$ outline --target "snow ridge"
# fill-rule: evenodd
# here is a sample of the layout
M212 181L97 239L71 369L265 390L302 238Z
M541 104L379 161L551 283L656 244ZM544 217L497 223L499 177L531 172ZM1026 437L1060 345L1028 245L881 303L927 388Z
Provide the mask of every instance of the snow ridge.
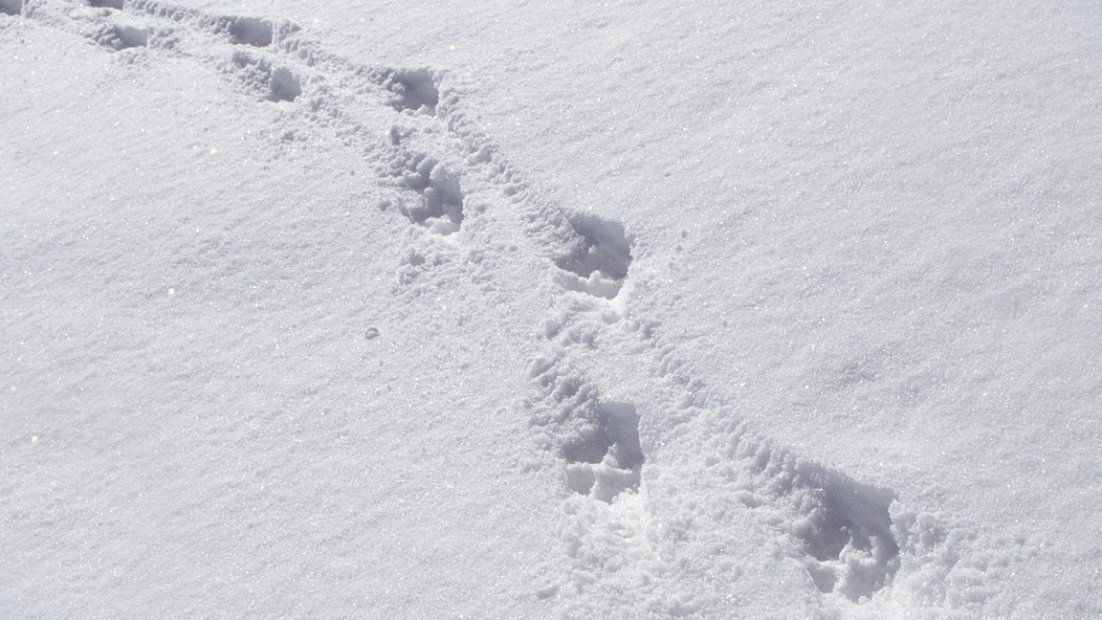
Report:
M891 490L863 484L838 471L805 460L749 429L718 392L691 376L691 365L676 356L676 341L664 341L660 326L632 310L631 296L645 293L647 274L639 275L633 250L639 241L619 222L565 209L542 196L481 130L444 73L430 69L363 65L329 53L290 22L245 16L215 15L154 0L90 0L78 3L55 0L0 0L0 13L16 14L79 36L123 59L154 53L190 59L223 74L239 92L284 110L289 129L282 136L285 146L297 144L297 126L330 132L361 151L387 192L377 207L409 219L408 249L396 272L397 289L416 296L425 273L446 264L489 278L480 257L501 249L487 240L496 220L485 215L506 206L543 251L548 275L562 290L539 337L545 350L529 367L533 388L528 414L533 441L547 458L533 462L562 472L564 514L563 543L576 568L571 580L540 591L540 599L601 589L602 579L630 564L656 577L642 589L655 595L643 606L646 614L721 613L720 604L703 597L688 601L660 600L663 585L691 573L670 568L688 561L679 541L687 534L663 525L667 505L722 525L727 514L750 514L783 537L784 552L800 563L826 604L849 611L904 601L917 606L973 609L984 604L983 597L966 600L955 594L960 587L984 581L983 570L960 560L969 538L930 515L905 509ZM651 361L653 377L667 387L668 401L644 403L605 397L601 380L590 375L581 360L611 343L628 343ZM689 480L716 493L725 508L707 516L686 490L681 496L663 487L664 503L650 497L650 466L667 479ZM643 441L649 423L642 410L669 415L658 440ZM681 444L706 447L673 459L662 458ZM380 118L392 128L384 137L377 134ZM969 584L954 586L963 570L972 577ZM900 580L910 584L905 591L892 586Z

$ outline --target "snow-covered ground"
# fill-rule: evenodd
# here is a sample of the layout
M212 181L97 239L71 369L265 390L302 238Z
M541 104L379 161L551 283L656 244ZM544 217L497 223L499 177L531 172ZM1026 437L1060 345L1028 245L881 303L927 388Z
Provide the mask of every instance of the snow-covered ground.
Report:
M0 0L0 401L0 617L727 618L1102 618L1102 6L1095 2L902 3L760 2L403 1Z

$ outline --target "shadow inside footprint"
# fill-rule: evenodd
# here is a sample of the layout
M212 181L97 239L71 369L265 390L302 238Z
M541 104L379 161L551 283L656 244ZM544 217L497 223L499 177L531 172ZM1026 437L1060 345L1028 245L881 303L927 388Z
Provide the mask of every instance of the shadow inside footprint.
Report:
M397 111L409 110L417 111L425 108L432 113L439 101L439 90L434 76L426 67L416 69L401 69L392 71L385 81L383 86L393 94L390 104Z
M814 583L823 592L838 592L855 602L867 598L886 585L898 566L899 548L892 533L889 509L895 495L891 491L861 483L817 465L803 463L798 469L800 479L808 481L817 498L817 506L795 533L809 555L807 566Z
M401 185L415 192L421 197L415 204L401 203L398 208L413 222L430 226L434 230L442 234L449 234L459 230L464 218L464 193L461 187L459 177L434 158L423 154L403 154L394 159L391 173L398 177Z
M555 264L566 273L560 278L560 282L569 289L611 299L618 294L632 262L631 241L622 224L590 214L573 214L568 218L575 234L565 252L555 260Z
M295 100L302 92L301 84L297 76L288 69L282 67L274 69L271 73L270 82L270 99L273 101L283 101L290 102Z
M752 441L744 445L747 467L740 476L750 476L740 484L749 494L742 500L747 506L780 514L792 510L791 517L783 519L784 527L794 538L803 555L803 562L816 587L824 593L838 593L855 602L869 598L889 583L899 565L899 547L893 534L890 509L896 495L890 490L858 482L838 471L797 459L790 453L767 442Z
M110 29L108 33L101 39L101 43L105 46L118 51L138 47L143 47L149 44L149 29L142 27L119 24Z
M302 94L302 84L299 77L286 67L273 66L269 59L254 57L245 51L239 50L233 54L232 61L238 77L245 85L262 95L265 100L276 102L292 102Z
M577 436L563 445L562 452L567 464L568 485L573 491L609 503L624 490L637 490L641 482L641 467L645 460L640 441L638 428L640 417L634 406L628 403L600 401L596 403L594 420L583 428Z
M273 27L271 23L265 20L253 17L233 17L228 19L226 27L232 42L239 45L249 45L255 47L267 47L273 42Z

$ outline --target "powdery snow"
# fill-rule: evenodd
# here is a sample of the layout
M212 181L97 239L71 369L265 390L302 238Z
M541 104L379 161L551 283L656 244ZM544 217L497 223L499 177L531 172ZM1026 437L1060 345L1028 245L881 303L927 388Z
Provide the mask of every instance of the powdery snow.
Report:
M0 357L0 550L0 616L17 618L132 617L1090 618L1102 615L1102 349L1102 174L1102 12L1090 3L850 6L823 3L334 3L323 6L135 0L0 0L0 165Z

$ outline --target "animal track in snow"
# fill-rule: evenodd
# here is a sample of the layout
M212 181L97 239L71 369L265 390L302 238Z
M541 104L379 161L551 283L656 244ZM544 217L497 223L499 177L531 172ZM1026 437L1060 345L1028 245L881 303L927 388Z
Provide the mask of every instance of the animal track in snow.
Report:
M148 28L124 24L117 24L107 28L98 38L98 42L105 47L117 51L137 47L143 47L149 44L150 32Z
M390 101L390 106L399 111L408 110L418 111L423 108L434 114L439 100L439 89L436 78L431 71L425 68L416 69L396 69L385 71L381 85L393 94Z
M817 588L824 593L835 592L855 602L868 598L889 584L900 565L899 550L890 510L896 495L890 490L860 483L841 472L799 458L788 450L753 432L726 406L701 404L707 413L701 412L697 423L706 439L702 446L704 470L719 478L712 486L729 489L737 500L751 510L761 514L763 520L789 535L800 551L805 568ZM685 387L688 402L694 401L704 386L681 375L685 367L667 350L660 360L659 374Z
M575 214L568 216L574 235L567 241L565 249L554 261L559 270L558 280L565 288L610 299L616 297L622 287L632 261L631 248L631 239L626 233L622 224L587 214Z
M458 230L463 222L463 195L458 176L449 171L444 165L434 158L422 153L411 153L401 148L390 163L388 174L397 180L400 186L417 194L418 198L413 205L404 200L399 200L398 209L413 222L426 225L435 231L444 234L449 234Z
M268 21L252 17L225 17L221 21L234 44L247 45L258 47L267 47L273 43L273 25Z
M589 412L590 422L577 437L570 440L563 446L563 454L567 462L568 485L577 493L590 496L609 503L621 492L627 490L637 491L641 481L641 468L645 458L642 451L638 432L639 416L631 403L597 401L592 404Z
M602 398L595 387L573 373L562 373L556 364L540 357L532 365L530 376L540 384L551 413L542 412L533 417L532 426L545 431L545 441L562 456L566 465L567 484L572 491L608 503L625 491L637 491L641 483L642 466L645 460L639 437L639 417L634 406L628 403L608 401Z
M290 34L297 31L298 27L286 21L273 21L257 17L228 15L212 15L198 10L161 2L160 0L92 0L105 6L127 10L190 25L197 30L202 31L221 39L227 39L235 45L246 45L254 47L268 47Z
M869 597L888 583L899 565L899 549L891 530L892 521L888 510L895 495L887 490L859 483L841 474L811 463L803 463L797 467L797 484L802 482L804 486L800 494L817 503L815 508L807 512L794 534L809 555L805 564L817 587L823 592L839 592L854 602Z
M256 57L243 51L236 51L232 57L232 62L241 81L253 90L262 94L265 99L276 102L292 102L302 93L301 81L290 69L280 66L274 66L269 59Z
M751 509L789 516L781 517L782 527L795 541L805 555L804 564L815 585L824 593L837 592L856 602L873 594L888 583L899 565L899 549L892 531L892 522L889 510L895 495L888 490L858 483L841 473L797 458L786 450L745 432L736 432L736 438L719 469L740 494L740 501Z
M19 16L22 12L22 7L23 3L22 0L0 0L0 14L13 15Z

